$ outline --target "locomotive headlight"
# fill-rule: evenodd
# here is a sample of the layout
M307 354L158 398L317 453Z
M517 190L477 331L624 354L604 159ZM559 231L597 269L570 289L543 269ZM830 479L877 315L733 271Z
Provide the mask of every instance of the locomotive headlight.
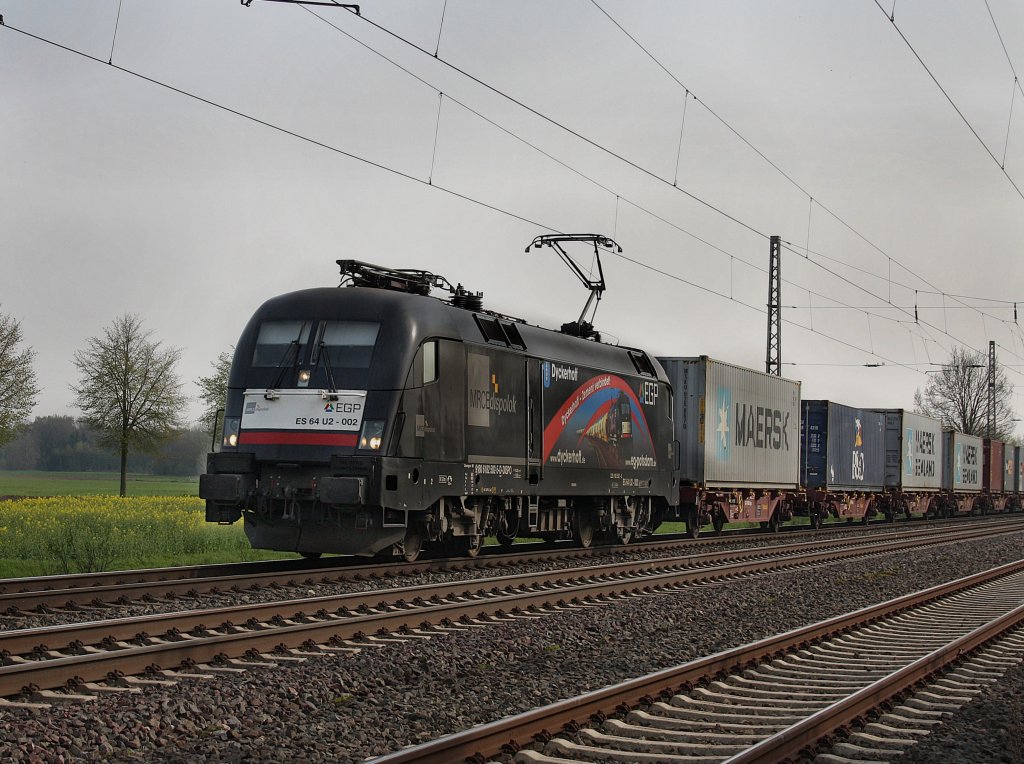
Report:
M385 421L379 420L366 420L363 424L359 440L359 449L376 451L381 448L383 435L385 426Z
M237 447L240 428L240 417L225 417L222 442L222 447L233 448Z
M298 377L298 387L307 387L310 381L311 373L309 369L304 369L299 372Z

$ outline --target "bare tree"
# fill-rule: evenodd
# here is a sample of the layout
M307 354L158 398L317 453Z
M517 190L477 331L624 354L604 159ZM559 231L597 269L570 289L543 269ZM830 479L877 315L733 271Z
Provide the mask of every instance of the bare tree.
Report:
M32 365L34 351L30 348L19 349L22 339L20 323L4 313L0 313L0 445L14 439L25 427L28 416L35 404L39 390L36 384L36 377Z
M75 353L74 362L80 373L79 385L71 385L83 421L98 433L102 444L120 451L120 495L126 495L127 458L131 447L152 452L182 425L182 411L186 402L175 368L181 354L180 348L161 348L162 343L150 341L150 331L144 331L142 319L134 315L126 314L115 319L100 337L89 338L87 348Z
M201 422L203 427L216 435L215 431L217 424L217 412L225 407L227 392L228 378L232 362L232 354L229 350L219 354L217 358L212 362L213 372L210 376L200 376L196 382L200 390L199 397L204 406Z
M960 347L954 347L950 361L941 370L930 376L924 391L918 389L914 395L915 411L940 420L943 426L976 436L989 437L987 429L988 395L987 356L983 353ZM1012 406L1013 386L1008 380L1006 372L997 365L995 384L995 430L990 436L1005 441L1012 439L1014 411Z

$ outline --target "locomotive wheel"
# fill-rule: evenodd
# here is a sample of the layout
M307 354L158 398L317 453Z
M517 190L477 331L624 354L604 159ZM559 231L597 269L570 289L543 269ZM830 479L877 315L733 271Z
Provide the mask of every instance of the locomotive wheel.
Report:
M721 534L725 523L725 519L724 514L719 510L717 510L712 513L712 523L714 531L716 535Z
M499 515L497 527L495 534L500 545L504 548L510 548L513 544L517 536L520 519L518 513L513 510L508 510Z
M623 545L627 545L632 541L634 533L632 529L616 528L614 532L614 539L616 543Z
M474 558L478 556L483 546L484 539L483 535L453 536L451 546L454 552L453 556L461 556Z
M400 546L401 546L400 554L406 562L415 562L422 551L423 545L423 534L422 529L415 525L409 525L404 539Z
M579 547L586 549L592 547L596 533L596 527L597 521L593 509L587 508L583 508L576 512L576 520L573 531L573 536L576 543Z

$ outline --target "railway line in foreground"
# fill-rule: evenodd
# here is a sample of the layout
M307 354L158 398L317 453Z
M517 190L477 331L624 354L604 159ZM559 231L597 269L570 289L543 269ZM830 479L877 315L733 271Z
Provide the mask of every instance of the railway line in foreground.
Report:
M746 764L812 759L823 764L853 761L891 761L931 728L977 695L983 684L997 681L1001 673L1024 657L1024 559L1013 563L574 698L376 759L377 764L398 764L482 760L512 754L515 764L575 764L579 762L724 762Z
M779 534L766 534L758 529L738 529L692 541L683 534L660 534L654 538L624 546L615 544L580 548L565 544L520 543L511 548L487 547L479 557L424 559L410 564L397 558L381 561L358 557L329 557L318 559L297 559L43 576L27 578L0 579L0 627L5 616L63 608L90 609L100 616L112 605L127 605L133 602L165 600L221 592L238 592L266 587L305 589L320 584L335 584L356 581L383 581L438 572L495 571L527 564L584 564L596 558L695 552L699 554L731 542L772 544L793 540L812 542L859 533L908 533L977 524L1024 521L1020 514L995 517L918 521L907 524L876 523L869 526L833 524L818 530L790 528Z
M828 564L837 561L994 537L1020 531L1019 523L1011 522L926 530L913 534L900 533L654 559L628 560L607 564L311 597L91 621L0 632L0 697L55 699L39 693L52 688L103 690L90 684L108 681L107 688L118 688L122 676L178 677L184 673L244 669L248 665L313 659L334 652L352 652L381 646L394 639L421 639L442 631L471 629L507 619L539 618L565 608L599 607L621 597L656 596L686 587Z

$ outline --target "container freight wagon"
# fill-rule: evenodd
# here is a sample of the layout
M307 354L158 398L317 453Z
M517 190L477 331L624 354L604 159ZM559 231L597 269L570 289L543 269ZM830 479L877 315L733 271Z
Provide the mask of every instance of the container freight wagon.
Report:
M700 356L687 358L659 358L675 394L675 434L680 456L680 517L686 521L690 536L697 536L701 525L711 522L717 531L727 522L759 522L775 530L794 515L794 493L799 489L800 413L800 383Z
M940 515L945 507L940 494L942 473L942 429L940 421L901 409L882 409L885 419L886 472L885 481L887 512L893 516L902 513L908 516L912 514Z
M1020 504L1024 490L1024 447L1020 446L1014 447L1016 468L1014 490L1017 496Z
M998 440L985 438L984 443L985 466L983 487L986 497L986 505L983 511L990 512L1014 511L1019 505L1015 494L1016 478L1015 447Z
M983 479L983 442L981 438L951 430L943 431L943 456L942 486L945 498L944 509L945 514L965 513L974 514L984 509L985 501L982 491Z
M1015 511L1019 509L1021 504L1017 486L1019 463L1017 456L1017 448L1007 442L1004 446L1003 463L1004 467L1003 480L1003 495L1005 499L1003 511Z
M1017 445L1014 449L1015 477L1014 482L1015 509L1020 509L1024 508L1024 447Z
M818 527L827 516L866 520L884 509L878 498L885 488L885 417L881 413L855 408L824 400L804 400L801 404L801 431L800 480L805 489L804 500L797 507L799 513L809 515L813 526Z

